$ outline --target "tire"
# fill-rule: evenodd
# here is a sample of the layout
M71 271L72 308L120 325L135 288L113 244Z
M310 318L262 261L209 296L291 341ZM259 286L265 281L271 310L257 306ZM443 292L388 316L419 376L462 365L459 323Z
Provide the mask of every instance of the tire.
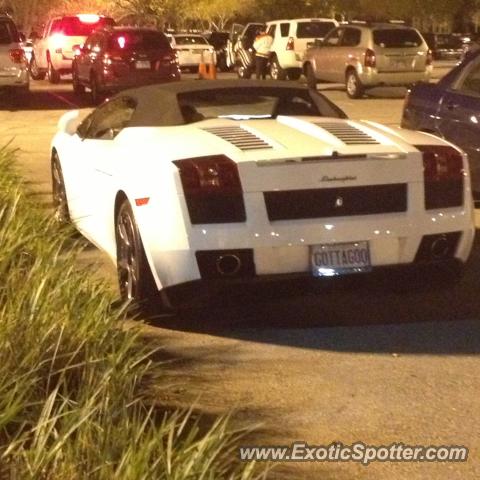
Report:
M134 216L130 203L125 199L121 204L116 215L115 224L115 234L117 249L117 271L120 294L123 301L129 302L140 303L158 296L158 292L146 256L139 231Z
M251 72L250 68L246 67L242 66L244 65L239 65L237 69L237 72L238 78L243 79L250 79L251 77Z
M60 81L60 75L55 69L49 57L48 61L47 74L48 81L52 84L58 84Z
M56 221L60 226L64 226L70 224L71 220L63 175L58 155L55 151L52 156L52 164L51 168L52 180L52 200L54 211L54 217Z
M81 95L85 93L85 87L84 85L80 83L77 70L75 64L72 68L72 78L73 92L77 95Z
M287 74L285 70L281 67L278 61L277 57L273 57L270 63L270 75L273 80L285 80L287 76Z
M318 81L317 80L312 66L309 62L306 67L306 71L305 74L308 88L316 90Z
M345 85L346 83L346 91L349 98L356 99L361 98L363 95L365 90L355 70L348 70L346 74Z
M29 67L30 75L33 80L44 80L46 75L46 72L39 70L35 57L36 56L32 56Z
M288 79L292 81L296 81L300 79L302 73L301 69L293 68L291 69L289 69L287 73Z

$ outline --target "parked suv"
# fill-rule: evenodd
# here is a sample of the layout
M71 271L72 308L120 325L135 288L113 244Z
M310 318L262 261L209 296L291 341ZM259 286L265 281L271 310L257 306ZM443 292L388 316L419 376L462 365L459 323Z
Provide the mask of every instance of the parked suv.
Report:
M287 77L292 80L296 80L302 75L302 64L307 48L313 44L315 40L323 40L326 35L339 24L335 19L315 18L311 19L303 18L301 19L283 20L279 20L267 22L267 31L273 38L270 61L270 74L272 79L285 80Z
M22 46L20 35L14 23L9 16L0 14L0 89L9 88L13 90L17 93L24 93L28 91L29 87L28 67L25 55Z
M97 104L105 93L132 87L175 80L180 80L180 72L177 57L165 34L154 29L127 27L116 27L97 31L87 38L83 47L77 46L78 51L73 62L72 71L73 89L76 94L84 93L86 87L90 89L93 102Z
M345 83L348 96L352 98L360 98L366 89L378 86L405 86L421 81L429 82L432 71L432 55L424 39L415 28L391 24L351 24L338 27L328 34L323 42L318 42L307 51L303 66L309 87L315 88L318 81L323 81Z
M36 80L45 78L46 74L50 83L59 83L61 75L70 74L72 70L73 50L73 46L83 44L86 38L95 30L102 27L115 25L114 19L107 17L88 14L78 14L80 15L58 17L51 19L47 24L44 30L42 37L34 43L33 55L30 64L31 77Z

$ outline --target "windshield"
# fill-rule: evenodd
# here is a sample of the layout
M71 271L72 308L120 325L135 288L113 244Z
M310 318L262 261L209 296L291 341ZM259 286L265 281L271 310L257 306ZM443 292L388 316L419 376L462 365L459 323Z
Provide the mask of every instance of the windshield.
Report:
M336 27L335 23L329 22L312 21L310 22L299 22L297 26L297 38L324 38L332 29Z
M112 18L86 15L82 16L64 17L53 29L51 33L61 33L67 36L88 36L97 29L108 26L114 26L115 22Z
M388 29L374 30L373 35L374 44L383 48L402 48L417 47L423 44L422 39L416 31L412 29Z
M109 41L108 48L114 50L129 50L140 49L144 50L153 49L157 49L170 50L171 48L170 44L167 38L163 33L154 31L137 31L127 30L125 31L116 31L115 34L110 37Z
M184 35L180 36L175 36L175 41L177 45L198 45L196 44L204 45L208 45L208 41L203 37L199 36L191 36Z
M186 123L190 123L211 118L229 118L233 120L260 119L268 119L283 115L312 116L328 116L338 118L345 118L345 114L321 95L307 90L289 89L276 89L248 88L243 90L233 89L211 90L185 93L179 95L179 104Z

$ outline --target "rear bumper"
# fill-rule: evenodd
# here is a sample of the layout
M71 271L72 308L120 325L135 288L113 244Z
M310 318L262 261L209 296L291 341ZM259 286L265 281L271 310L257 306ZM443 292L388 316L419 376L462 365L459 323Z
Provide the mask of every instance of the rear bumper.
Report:
M235 295L247 293L256 294L264 292L268 294L268 290L258 290L262 287L271 287L270 292L281 292L282 297L285 291L289 294L303 293L312 287L336 288L348 285L350 281L360 282L373 281L383 286L397 287L400 282L405 280L415 288L419 285L431 284L431 280L443 280L447 282L451 278L453 284L457 280L464 267L464 263L456 258L442 261L423 263L413 263L401 265L375 267L371 272L334 277L313 277L310 273L301 272L271 275L258 275L246 278L228 278L195 280L164 288L173 305L179 305L189 302L193 299L222 296L235 297Z
M27 68L10 67L12 68L4 69L0 68L0 87L27 87L29 84L29 76Z
M181 76L180 71L175 70L170 73L164 74L152 73L154 74L146 74L142 73L138 74L132 73L132 74L119 77L104 77L100 86L101 90L110 91L121 90L141 86L180 80Z
M377 86L381 85L390 86L405 86L420 82L429 82L432 71L431 67L426 70L421 72L379 72L375 69L371 68L365 68L360 72L358 72L362 84L366 86Z
M233 250L251 250L254 276L292 274L303 273L310 276L311 268L311 246L368 241L372 268L379 267L411 264L415 262L425 236L460 232L451 258L466 263L471 250L475 232L471 197L469 193L465 195L465 207L439 210L425 211L420 206L409 212L374 215L307 220L281 221L270 222L263 217L262 195L256 200L246 195L247 223L188 226L183 247L179 249L172 242L170 250L161 235L155 228L142 231L150 255L151 265L160 288L203 278L197 256L198 252ZM157 217L146 218L150 215L147 209L138 213L140 223L154 225ZM188 218L188 212L183 212L184 218ZM152 207L152 214L158 210Z

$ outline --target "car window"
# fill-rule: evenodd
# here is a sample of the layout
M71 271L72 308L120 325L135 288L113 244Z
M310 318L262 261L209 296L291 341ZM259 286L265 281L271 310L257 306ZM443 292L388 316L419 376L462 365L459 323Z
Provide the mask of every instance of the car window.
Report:
M198 36L181 35L177 35L176 34L175 39L177 45L198 45L196 44L204 45L208 44L208 42L204 37Z
M56 33L59 33L61 29L60 30L61 24L61 19L55 19L57 20L53 20L50 26L50 28L48 32L48 36L49 35Z
M275 38L276 26L275 24L274 24L270 26L267 31L268 35L269 35L273 38Z
M18 37L15 26L12 22L8 21L0 21L0 45L7 45L16 41L17 41Z
M351 28L347 28L342 38L341 45L344 46L353 47L359 45L361 37L361 33L359 29Z
M289 23L281 23L280 26L281 37L286 37L289 35L289 31L290 25Z
M421 46L423 42L418 32L412 29L402 28L403 29L379 29L373 31L373 40L376 45L385 48L403 48L416 47Z
M323 38L336 26L334 22L307 21L305 22L298 22L297 27L297 38Z
M155 49L170 50L170 42L162 32L143 30L134 31L136 30L116 31L111 35L108 41L108 48L112 50L122 50L122 51L138 49ZM188 38L201 38L197 43L205 44L208 43L203 37L185 37ZM184 44L187 43L179 39L180 38L175 36L176 44Z
M463 93L470 95L480 96L480 61L477 61L476 63L465 76L458 87L457 90Z
M100 140L112 140L121 130L127 126L135 111L136 106L133 100L128 97L122 97L117 99L107 102L102 105L89 117L82 122L79 130L79 134L85 131L84 138ZM83 126L84 122L87 125Z
M330 46L339 46L341 37L342 36L343 28L338 28L333 31L325 38L324 43L325 45Z

